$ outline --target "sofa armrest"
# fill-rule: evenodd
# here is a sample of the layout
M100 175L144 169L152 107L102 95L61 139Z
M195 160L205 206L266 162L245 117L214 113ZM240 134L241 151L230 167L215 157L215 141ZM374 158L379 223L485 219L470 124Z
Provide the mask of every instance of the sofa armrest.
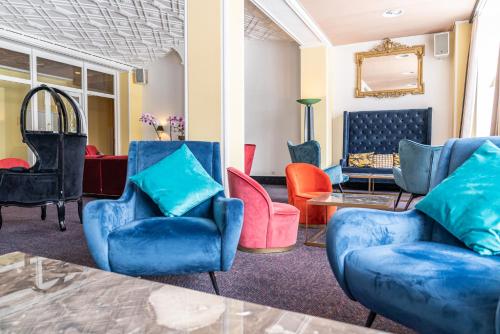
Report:
M226 198L222 196L217 196L214 200L213 208L214 212L214 218L222 237L221 250L221 271L227 271L231 268L236 252L239 241L243 223L244 209L243 203L240 199L232 198Z
M134 220L134 211L132 202L130 200L120 199L118 200L96 200L89 203L85 206L83 214L83 228L89 250L95 262L100 269L110 271L110 267L108 257L108 235L115 229Z
M354 250L383 245L429 240L431 233L433 223L432 219L418 211L414 210L403 212L395 212L367 209L358 209L350 208L340 210L335 214L333 220L328 224L327 239L327 253L330 264L337 280L344 291L352 300L353 298L348 289L344 276L344 260L347 255Z

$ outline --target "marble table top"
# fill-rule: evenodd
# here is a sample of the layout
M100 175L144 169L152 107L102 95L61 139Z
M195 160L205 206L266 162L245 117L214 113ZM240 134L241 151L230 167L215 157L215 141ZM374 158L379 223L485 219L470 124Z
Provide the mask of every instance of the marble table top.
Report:
M274 334L309 333L313 334L322 333L382 333L377 331L344 323L277 309L150 281L121 275L41 257L16 252L0 256L0 333L186 333L261 333Z

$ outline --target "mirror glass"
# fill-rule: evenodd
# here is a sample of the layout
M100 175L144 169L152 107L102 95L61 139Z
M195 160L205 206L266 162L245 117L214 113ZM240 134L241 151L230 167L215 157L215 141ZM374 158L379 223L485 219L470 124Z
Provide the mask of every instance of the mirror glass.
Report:
M418 84L418 68L419 64L417 55L413 53L402 53L404 54L377 56L375 57L365 58L362 64L361 79L361 92L384 91L389 90L412 89L417 88Z

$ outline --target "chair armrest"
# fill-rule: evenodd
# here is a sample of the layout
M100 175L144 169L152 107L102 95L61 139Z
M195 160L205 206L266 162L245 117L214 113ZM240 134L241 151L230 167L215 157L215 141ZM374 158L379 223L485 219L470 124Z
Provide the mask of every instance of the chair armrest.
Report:
M334 165L329 167L328 167L323 170L329 177L332 184L336 185L344 182L344 177L342 173L342 167L339 165Z
M243 217L244 211L243 203L240 199L232 198L226 198L222 196L218 196L214 200L213 208L214 212L214 218L222 237L221 250L221 271L227 271L231 268L236 252L239 241L243 223Z
M352 299L353 298L348 289L344 275L344 260L347 255L354 250L383 245L429 240L433 224L433 220L420 212L415 210L403 212L395 212L367 209L358 209L350 208L338 211L334 216L333 220L329 223L327 233L327 251L328 259L333 270L335 277L346 294Z
M108 256L108 237L111 232L118 227L126 224L130 222L134 219L134 211L132 202L129 200L120 199L118 200L98 200L90 202L85 206L83 214L83 227L89 250L95 262L100 269L110 271Z

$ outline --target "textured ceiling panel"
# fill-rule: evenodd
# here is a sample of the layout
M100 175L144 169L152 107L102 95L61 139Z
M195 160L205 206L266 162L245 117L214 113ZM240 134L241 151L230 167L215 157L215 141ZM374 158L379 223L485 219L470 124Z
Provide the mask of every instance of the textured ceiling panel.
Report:
M246 0L245 5L245 35L250 38L256 39L267 40L276 40L293 41L288 34L287 34L279 27L268 17L261 11L252 3L248 0Z
M114 60L141 66L170 52L173 48L177 48L183 43L184 27L184 1L177 0L0 0L0 26L68 46L110 58Z
M182 50L184 41L184 0L0 0L0 27L30 35L112 59L137 66L141 66L167 54L173 49ZM290 38L276 25L251 3L247 0L245 7L245 32L248 37L258 39L289 40Z

